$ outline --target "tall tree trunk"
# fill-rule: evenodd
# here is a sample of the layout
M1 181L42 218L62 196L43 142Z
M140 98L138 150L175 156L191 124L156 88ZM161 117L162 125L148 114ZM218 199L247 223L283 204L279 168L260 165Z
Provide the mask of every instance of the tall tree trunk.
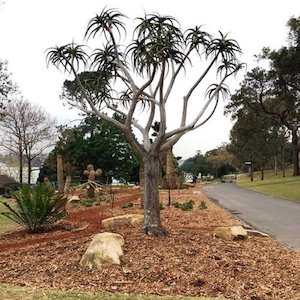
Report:
M151 154L147 154L144 158L144 171L145 177L144 200L144 226L143 230L147 235L156 236L163 236L167 234L166 230L162 226L160 218L160 213L159 190L160 168L160 159L158 153Z
M299 168L299 150L298 139L297 130L292 130L292 142L293 160L293 176L298 176L300 175Z
M283 178L285 178L285 143L283 143L281 154L281 158L282 172Z
M261 168L261 180L264 180L264 167L262 163Z
M27 182L29 186L31 183L31 172L32 174L31 165L31 160L28 159L27 166L28 170L27 171L27 177L28 175Z
M19 180L21 185L23 182L23 156L22 145L20 141L19 144Z
M278 161L277 154L274 159L274 172L276 176L278 173Z

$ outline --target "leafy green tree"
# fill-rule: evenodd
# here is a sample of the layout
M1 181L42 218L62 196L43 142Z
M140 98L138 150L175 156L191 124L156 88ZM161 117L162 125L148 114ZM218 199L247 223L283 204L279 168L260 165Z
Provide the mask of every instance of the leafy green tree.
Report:
M264 180L264 170L266 165L272 160L279 155L281 143L280 136L280 127L277 121L259 116L251 109L244 109L239 111L237 119L230 133L230 139L231 143L229 149L240 162L239 168L243 169L245 161L252 161L253 167L261 169L261 179Z
M291 18L288 23L289 31L289 45L278 50L272 50L265 48L259 58L267 60L270 64L269 70L265 70L261 68L256 68L247 74L240 88L237 92L231 99L228 109L236 112L249 106L258 115L268 119L275 119L288 129L291 134L293 153L293 175L296 176L300 175L299 168L299 157L300 145L299 138L300 116L300 86L299 82L300 76L300 18Z
M235 158L232 153L231 154L228 150L228 146L229 145L225 144L223 145L210 151L206 152L205 157L206 161L209 166L210 170L210 174L217 178L221 178L224 175L236 172L235 163Z
M206 152L203 156L199 150L194 157L189 158L185 161L181 167L183 171L193 174L194 180L195 180L200 172L203 176L209 174L215 176L213 177L219 178L225 175L236 171L236 168L234 166L234 158L233 154L228 151L228 145L225 144L217 148Z
M196 155L190 158L186 159L180 168L184 171L188 173L192 173L194 178L195 180L200 172L203 175L208 175L206 174L210 173L210 167L204 155L202 155L200 151L197 151Z
M232 76L241 68L241 64L237 61L236 55L240 52L240 48L236 41L221 33L216 39L198 26L182 32L177 20L169 16L162 16L158 14L146 14L142 17L137 19L138 24L134 30L132 42L127 46L120 41L125 31L124 15L118 11L107 8L89 22L85 36L87 41L98 36L104 39L104 46L100 49L95 49L91 55L87 54L88 47L73 43L48 49L47 58L49 62L73 75L74 82L73 93L70 88L66 99L70 105L79 109L86 114L93 114L109 122L121 130L128 141L143 163L145 175L144 204L144 232L150 235L159 236L167 234L160 221L159 180L161 156L179 140L185 133L197 129L211 117L214 112L219 100L219 96L227 92L225 81ZM219 74L217 83L209 86L205 98L197 112L191 104L196 93L209 73ZM193 63L202 63L202 69L198 66L196 78L190 80L180 97L174 92L174 88L179 81L182 85L182 76ZM175 128L167 125L168 113L174 114L170 106L181 106L182 110L180 119ZM82 67L92 74L93 79L84 80L84 74L80 71ZM154 138L151 131L155 121L159 122L159 130ZM121 122L111 117L114 112L122 115L125 121ZM141 117L141 108L148 108Z
M63 163L73 167L72 171L77 178L82 179L84 178L83 172L86 168L88 164L92 164L97 168L101 168L103 172L103 177L110 182L111 176L124 182L138 182L138 169L139 165L136 159L131 147L127 142L122 132L105 121L94 117L87 117L77 126L71 128L69 127L61 126L59 132L60 133L59 140L54 148L46 160L41 171L40 177L48 176L51 180L56 180L56 158L59 154L63 156Z

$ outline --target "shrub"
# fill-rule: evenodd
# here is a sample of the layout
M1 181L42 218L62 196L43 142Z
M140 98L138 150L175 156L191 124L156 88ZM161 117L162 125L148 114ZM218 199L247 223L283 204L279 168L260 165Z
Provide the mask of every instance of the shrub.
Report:
M200 203L199 208L202 210L207 209L207 207L206 202L202 200Z
M129 203L124 204L120 207L124 209L133 207L133 203L129 202Z
M90 207L94 205L96 203L92 200L88 200L81 202L82 205L86 207Z
M176 208L178 208L184 211L192 210L193 209L194 201L192 200L188 200L190 201L187 201L183 203L182 203L177 202L173 203L173 206Z
M13 196L16 201L16 208L13 208L7 203L0 201L8 210L7 212L2 212L1 214L26 228L31 232L37 232L42 227L56 222L65 216L66 212L65 208L67 200L61 194L56 194L52 187L44 184L40 184L32 188L28 185L22 185L20 191L13 192Z
M164 206L162 202L160 202L160 207L159 205L160 210L163 210L164 208Z

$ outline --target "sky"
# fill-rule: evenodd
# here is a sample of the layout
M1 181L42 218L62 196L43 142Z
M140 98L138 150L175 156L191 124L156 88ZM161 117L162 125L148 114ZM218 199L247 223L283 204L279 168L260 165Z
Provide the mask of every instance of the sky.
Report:
M129 17L128 22L147 13L157 12L163 15L170 15L176 18L184 29L198 25L203 25L204 30L216 35L219 30L238 41L243 53L240 57L241 61L246 63L248 71L257 65L254 55L259 54L264 46L276 50L287 43L287 31L286 22L293 16L300 16L300 0L254 0L250 1L232 0L191 0L187 1L153 0L112 0L108 1L94 0L2 0L0 6L0 59L8 61L8 68L12 75L13 82L17 83L24 98L42 107L61 124L66 124L79 118L77 112L66 107L59 98L66 75L51 66L47 68L46 59L46 49L58 45L63 45L73 40L81 44L88 21L101 12L104 7L116 8ZM204 153L229 141L229 133L233 123L229 116L225 117L223 113L227 100L223 100L220 104L215 114L208 122L198 129L185 135L174 147L174 154L185 159L195 155L198 150ZM229 88L233 94L243 78L244 72L229 82Z

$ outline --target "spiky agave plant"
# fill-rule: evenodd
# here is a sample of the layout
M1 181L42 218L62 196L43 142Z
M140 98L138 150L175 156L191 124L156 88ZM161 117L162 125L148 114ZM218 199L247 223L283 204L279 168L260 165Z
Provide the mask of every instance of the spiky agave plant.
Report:
M67 199L63 198L61 194L56 194L52 187L44 184L40 184L32 188L28 185L23 185L19 191L12 193L16 201L16 209L4 201L0 201L8 210L8 211L0 213L3 215L27 229L28 231L33 233L39 231L43 226L55 223L63 217L65 216L66 212L66 207L65 209Z

